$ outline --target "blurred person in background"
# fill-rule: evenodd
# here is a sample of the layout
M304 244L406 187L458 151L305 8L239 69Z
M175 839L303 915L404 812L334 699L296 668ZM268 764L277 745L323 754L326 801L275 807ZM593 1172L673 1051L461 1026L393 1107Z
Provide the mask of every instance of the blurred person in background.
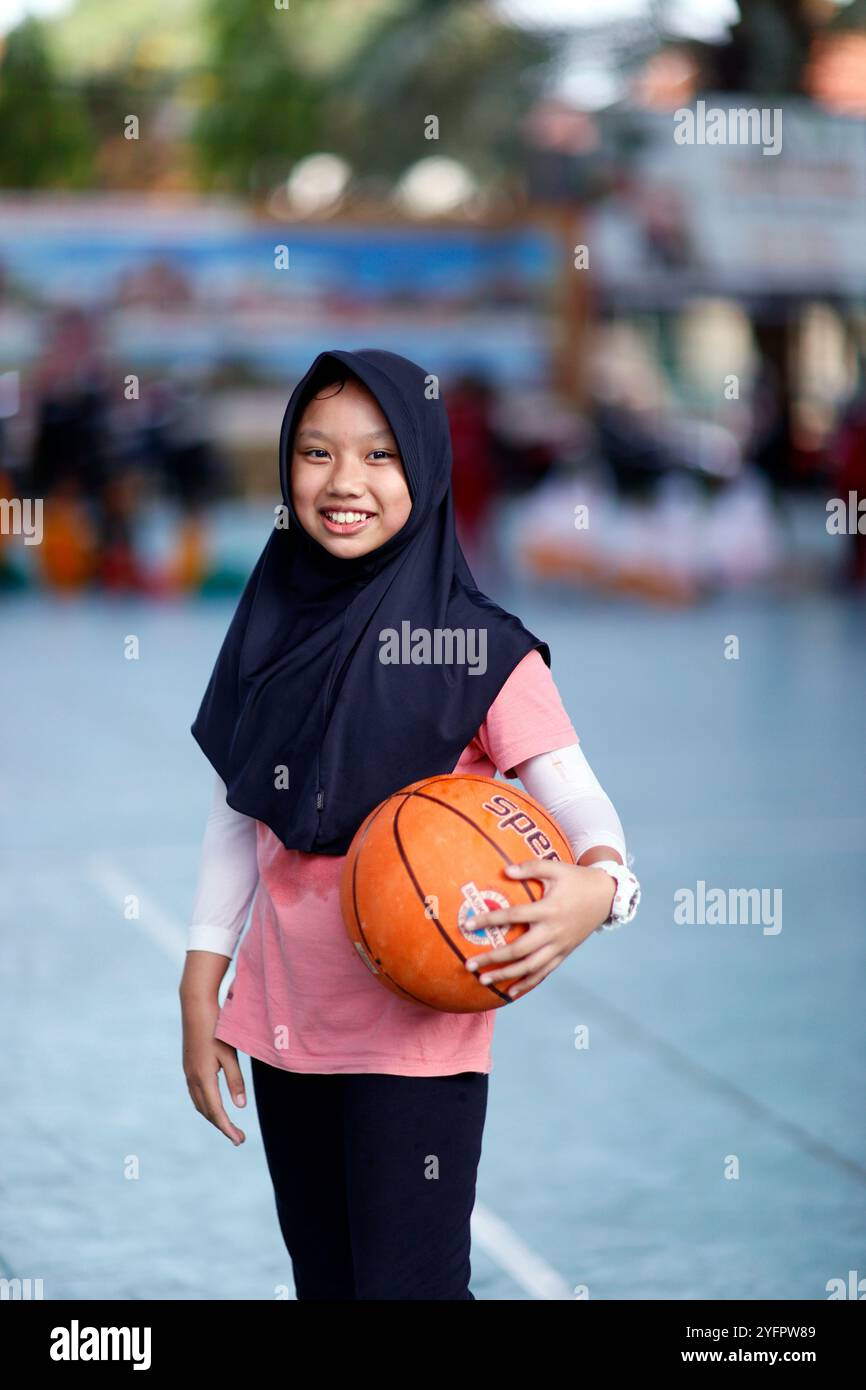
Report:
M95 328L84 312L76 308L61 309L49 320L45 343L27 384L27 393L32 403L33 431L29 471L32 496L45 499L43 543L38 552L40 578L51 587L75 591L95 576L97 565L94 504L104 482L106 468L108 395L107 375L97 353Z
M556 463L557 451L545 436L540 419L537 430L526 422L532 411L528 401L520 394L520 403L504 400L481 367L463 371L448 388L448 409L453 453L452 490L458 535L473 574L491 587L507 579L508 566L500 548L496 519L497 503L505 497L515 497L534 489Z
M766 479L769 485L773 505L780 515L784 514L784 491L790 480L793 448L790 401L787 387L770 361L764 357L758 370L752 400L752 427L751 438L747 445L747 455Z
M142 580L133 542L137 495L119 451L112 421L113 386L100 341L100 331L96 320L80 307L60 309L49 323L45 346L34 367L28 387L33 423L30 468L31 495L45 499L44 539L37 555L41 577L51 587L73 591L93 582L112 589L138 588Z
M675 461L669 449L665 447L658 421L650 412L630 409L625 402L610 403L602 399L595 399L592 408L592 422L595 428L599 452L611 471L617 494L623 497L647 497L652 493L659 478L669 469L675 466Z
M179 590L198 589L204 581L207 571L207 536L205 508L224 490L225 466L213 441L211 425L213 408L208 391L205 366L197 362L181 365L172 378L165 377L150 383L144 395L145 417L139 438L143 456L160 487L178 508L180 516L174 552L165 579L169 588Z
M500 486L496 455L497 441L492 421L494 390L487 378L480 370L473 369L458 376L450 387L447 397L453 456L452 486L458 535L471 569L480 560L485 549L490 513Z
M866 498L866 384L862 384L842 414L831 452L833 467L832 484L847 506L849 492L854 491L858 502ZM852 588L866 588L866 533L859 530L848 533L848 556L843 575L843 582ZM866 519L856 510L860 525L866 526Z

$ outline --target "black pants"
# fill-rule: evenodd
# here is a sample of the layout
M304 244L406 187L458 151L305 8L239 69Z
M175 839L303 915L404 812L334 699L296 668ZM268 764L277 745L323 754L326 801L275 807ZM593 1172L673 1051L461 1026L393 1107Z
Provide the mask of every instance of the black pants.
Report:
M291 1258L298 1300L470 1300L470 1221L487 1104L489 1074L469 1071L452 1075L420 1077L379 1074L305 1074L277 1068L251 1056L252 1077L259 1121L282 1234Z

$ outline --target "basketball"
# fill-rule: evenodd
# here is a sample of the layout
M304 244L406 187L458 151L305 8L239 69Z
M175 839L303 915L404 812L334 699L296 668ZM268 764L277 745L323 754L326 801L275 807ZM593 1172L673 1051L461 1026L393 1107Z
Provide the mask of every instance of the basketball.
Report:
M533 797L503 781L483 776L450 774L421 779L386 798L363 820L348 849L341 877L341 908L345 926L362 962L386 988L404 998L444 1011L460 1013L493 1009L514 1002L507 994L515 979L505 979L484 985L464 967L466 958L518 940L529 924L516 924L473 930L474 915L536 900L543 895L543 882L533 879L508 879L506 866L536 858L575 863L570 845L552 817Z

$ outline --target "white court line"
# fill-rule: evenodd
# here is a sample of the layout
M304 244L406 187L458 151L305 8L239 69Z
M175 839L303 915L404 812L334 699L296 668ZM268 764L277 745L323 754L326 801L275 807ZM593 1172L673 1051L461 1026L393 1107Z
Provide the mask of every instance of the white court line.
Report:
M561 1276L517 1236L507 1223L477 1201L471 1219L472 1235L492 1259L517 1283L534 1298L546 1300L573 1300L573 1292Z
M525 1243L508 1224L488 1208L477 1202L471 1217L472 1236L496 1264L533 1298L549 1300L572 1300L573 1293L563 1278ZM126 896L134 893L139 900L140 918L134 919L156 946L173 960L180 962L185 958L187 927L177 918L160 908L153 898L141 892L117 863L103 855L91 859L88 865L88 875L91 881L121 913Z
M88 866L88 877L120 914L123 914L125 898L133 894L137 897L140 916L129 921L134 921L168 957L178 964L184 963L186 952L187 929L179 919L164 911L149 895L142 893L139 888L116 863L104 856L97 856L90 860Z

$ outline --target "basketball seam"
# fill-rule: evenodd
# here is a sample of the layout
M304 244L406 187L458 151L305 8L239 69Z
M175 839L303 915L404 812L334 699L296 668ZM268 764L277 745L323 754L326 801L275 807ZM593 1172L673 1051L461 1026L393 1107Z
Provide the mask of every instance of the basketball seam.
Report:
M446 802L431 796L425 790L407 794L406 800L413 796L417 796L444 807L468 822L491 846L509 864L516 863L496 842L483 828L479 826L464 812ZM514 880L515 887L522 887L526 893L529 901L534 902L539 900L531 891L527 882L520 880ZM402 810L403 806L398 809Z
M427 1003L400 984L381 965L381 961L377 959L364 931L357 902L357 866L359 861L361 848L375 820L384 809L390 800L403 793L394 793L381 803L375 812L370 818L355 852L352 868L352 904L356 921L356 928L371 960L380 967L379 973L383 974L398 990L412 1000L427 1007Z
M514 862L506 852L500 848L492 837L462 811L437 797L431 796L425 791L414 791L406 794L405 799L394 815L394 832L396 844L407 873L419 899L426 909L426 898L404 851L398 827L399 817L408 801L414 797L428 800L447 809L469 823L475 831L485 838L494 850L509 864ZM433 921L446 943L464 964L467 958L461 951L435 913L429 920ZM503 992L495 983L491 982L482 987L489 989L506 1003L511 1003L515 1001ZM527 894L529 901L534 902L538 900L531 892L527 883L516 879L515 884L519 884Z
M391 795L420 796L428 795L425 789L441 781L450 782L455 776L464 781L477 781L489 785L493 781L498 786L504 787L507 795L518 797L536 813L541 815L549 826L564 840L562 832L555 821L547 812L545 808L527 793L520 789L511 787L508 783L498 779L489 778L478 774L464 773L450 773L426 780L424 786L424 790L406 792L402 791Z

